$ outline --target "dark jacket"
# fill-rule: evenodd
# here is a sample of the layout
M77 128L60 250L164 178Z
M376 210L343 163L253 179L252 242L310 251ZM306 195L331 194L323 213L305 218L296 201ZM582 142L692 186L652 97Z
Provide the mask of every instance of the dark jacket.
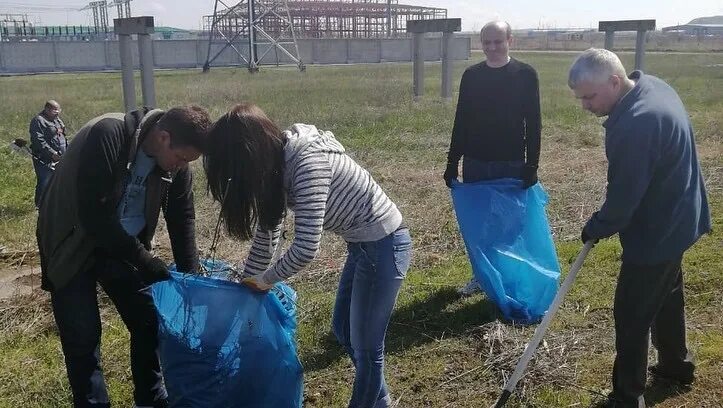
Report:
M170 237L173 254L179 270L192 271L197 269L198 262L194 228L195 220L191 170L186 166L173 175L156 167L147 178L145 228L137 237L129 236L122 227L117 211L118 204L123 194L131 163L135 158L137 149L147 132L164 112L143 110L124 114L118 113L103 115L92 120L77 133L62 160L58 165L43 196L38 219L37 231L44 290L56 290L61 288L76 274L89 268L98 257L108 257L120 260L139 270L143 270L152 257L149 252L161 209L163 209Z
M605 148L608 161L608 182L605 202L585 226L590 238L602 238L618 233L623 247L623 260L636 264L654 264L678 258L703 234L711 231L711 220L703 178L697 157L692 125L682 102L675 91L659 78L635 70L629 77L638 81L633 89L618 102L603 125L606 129Z
M53 163L52 157L54 153L61 157L67 149L67 142L65 132L65 126L62 120L58 117L53 121L48 120L41 112L31 120L29 130L31 145L31 149L34 155L47 164Z

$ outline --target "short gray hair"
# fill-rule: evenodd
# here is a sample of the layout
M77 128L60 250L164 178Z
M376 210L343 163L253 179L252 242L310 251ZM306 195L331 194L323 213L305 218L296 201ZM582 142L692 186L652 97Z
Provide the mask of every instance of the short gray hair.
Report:
M573 63L569 71L568 84L571 89L575 89L577 85L583 82L602 82L608 80L612 75L616 75L622 78L626 78L626 71L620 60L616 54L608 50L604 49L590 48L578 56Z

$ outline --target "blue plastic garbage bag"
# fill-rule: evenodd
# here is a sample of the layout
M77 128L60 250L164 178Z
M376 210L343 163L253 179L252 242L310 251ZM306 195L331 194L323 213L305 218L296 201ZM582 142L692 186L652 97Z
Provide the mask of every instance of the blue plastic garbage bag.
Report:
M152 290L159 317L159 342L160 360L171 407L215 408L228 407L260 408L275 407L301 407L303 392L303 370L297 355L295 342L296 320L296 295L292 288L280 283L267 294L255 293L243 285L226 280L229 269L224 263L206 261L205 266L212 273L207 277L179 273L172 268L172 279L154 284Z
M520 323L529 324L538 322L549 307L557 291L560 268L545 211L548 196L539 182L528 189L521 189L521 180L505 178L471 183L453 182L451 193L457 218L472 266L473 274L489 298L498 306L505 318Z

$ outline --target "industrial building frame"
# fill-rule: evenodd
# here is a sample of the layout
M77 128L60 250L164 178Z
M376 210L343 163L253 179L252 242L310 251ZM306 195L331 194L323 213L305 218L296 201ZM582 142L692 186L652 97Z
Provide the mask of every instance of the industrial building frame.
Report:
M287 0L288 8L294 30L298 38L361 38L406 37L406 22L412 20L447 19L447 9L399 4L399 0ZM244 30L248 23L246 19L239 16L247 14L245 1L215 14L226 16L214 22L214 15L203 16L203 31L207 33L214 31L225 33L229 38ZM288 24L274 15L266 15L259 23L259 27L271 35L281 34Z

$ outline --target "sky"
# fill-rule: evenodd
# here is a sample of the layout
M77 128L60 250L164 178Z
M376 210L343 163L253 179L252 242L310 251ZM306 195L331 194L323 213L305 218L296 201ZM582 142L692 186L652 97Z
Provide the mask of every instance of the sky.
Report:
M477 31L488 21L496 19L507 20L515 29L532 28L596 28L599 20L655 19L657 28L686 23L696 17L723 15L723 0L639 0L635 1L625 0L588 1L572 0L498 0L487 2L476 0L399 0L399 4L446 8L449 18L462 18L462 31ZM0 14L11 13L28 14L31 21L45 25L87 25L92 22L92 13L77 10L88 4L88 0L0 0ZM134 0L130 2L133 16L148 15L155 16L155 26L170 26L189 29L200 29L202 15L213 14L214 0ZM116 17L115 8L109 10L109 20ZM225 4L236 4L238 0L227 0Z

